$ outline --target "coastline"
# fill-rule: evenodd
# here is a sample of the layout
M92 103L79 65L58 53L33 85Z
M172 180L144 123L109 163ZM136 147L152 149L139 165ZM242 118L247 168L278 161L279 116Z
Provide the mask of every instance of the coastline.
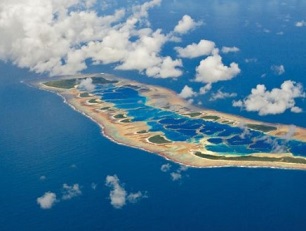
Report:
M150 153L159 155L166 159L189 167L204 168L229 167L273 168L286 169L297 169L306 170L306 164L281 162L253 161L212 160L196 156L194 153L199 151L215 155L204 148L202 144L198 144L182 142L176 142L159 144L148 142L148 139L154 135L164 135L159 132L151 132L143 134L138 133L139 130L148 130L148 126L143 122L122 123L119 119L115 119L113 116L123 111L121 109L111 112L100 111L101 107L114 106L107 102L87 103L91 99L99 100L97 96L79 97L80 91L74 88L69 90L65 90L46 86L40 81L37 86L41 89L56 93L63 98L65 103L75 110L81 113L100 126L102 135L119 144L143 150ZM166 96L169 103L173 105L178 105L182 106L175 112L186 115L194 108L208 115L215 115L219 116L221 120L230 120L237 124L242 123L254 123L267 124L233 115L226 114L210 110L201 109L188 105L185 101L180 98L171 90L155 86L145 86L151 90L142 94L148 98L148 104L156 106L157 102L155 98L151 96L157 93ZM277 130L266 134L277 135L280 131L285 132L289 130L289 126L277 124L268 124L270 125L277 126ZM305 129L301 128L297 128L297 134L294 138L298 140L302 140L306 139ZM274 157L281 157L288 156L288 154L273 154ZM267 153L259 153L252 156L259 156L272 155ZM127 81L130 83L137 83L140 87L145 85L132 81ZM128 80L122 80L123 84Z

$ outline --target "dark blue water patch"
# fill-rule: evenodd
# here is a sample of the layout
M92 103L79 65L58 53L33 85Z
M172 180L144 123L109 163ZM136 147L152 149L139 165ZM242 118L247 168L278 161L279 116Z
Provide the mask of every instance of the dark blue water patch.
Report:
M129 111L130 110L134 110L140 108L142 108L142 104L132 103L128 103L124 104L115 105L118 109L122 109L127 111L128 113Z
M198 135L199 134L195 131L197 130L183 129L180 129L176 130L178 133L188 136L192 138Z
M136 97L138 96L139 98L139 94L137 90L131 88L125 87L120 87L116 89L116 92L121 94L126 97Z
M165 130L163 131L165 135L169 140L175 141L179 142L177 141L186 141L190 139L191 137L190 136L174 130Z
M212 138L208 139L209 142L215 144L219 144L223 143L223 139L219 138Z
M159 109L159 110L156 115L156 118L160 119L158 120L170 117L176 118L180 116L179 115L170 111Z
M170 140L175 141L186 141L191 138L189 137L191 136L187 136L181 133L177 132L173 130L168 130L164 128L164 126L155 121L150 121L146 123L150 126L150 127L149 131L154 132L159 131L163 132L166 137Z
M290 150L294 155L301 156L305 157L306 155L306 143L302 143L297 141L289 141L288 145Z
M117 87L112 84L99 85L99 84L95 86L95 88L92 93L96 94L107 93L113 92L113 91L117 89Z
M103 93L102 95L102 99L106 101L111 100L125 99L127 97L125 97L121 94L116 92L112 92L110 93Z
M227 142L231 145L244 145L251 144L252 142L252 140L246 137L242 137L238 135L236 135L232 137L228 139L227 138Z
M228 137L235 134L234 132L233 134L233 131L229 129L227 129L222 131L217 135L223 137Z
M211 136L216 134L216 131L215 130L211 130L204 127L204 128L199 131L201 133L208 136Z
M187 121L187 118L181 118L175 119L170 117L166 117L166 118L159 120L159 123L163 124L176 125L184 123Z
M172 124L164 126L168 129L185 129L196 130L202 127L202 124L192 124L192 122L187 122L189 123L179 124L174 125Z
M199 131L207 135L212 135L217 133L221 133L225 131L229 131L231 135L233 131L234 133L234 130L228 125L219 124L215 122L205 121L204 127Z
M147 107L141 107L143 108L129 109L127 115L133 117L133 120L131 121L146 121L154 119L155 114L155 110L146 108Z
M270 142L269 144L266 140L259 140L249 146L249 148L253 149L260 152L271 152L272 148L273 150L273 146Z

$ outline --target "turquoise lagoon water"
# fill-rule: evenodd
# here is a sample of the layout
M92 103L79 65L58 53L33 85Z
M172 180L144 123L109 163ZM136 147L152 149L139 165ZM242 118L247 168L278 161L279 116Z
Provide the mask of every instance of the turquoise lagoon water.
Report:
M261 132L252 130L245 127L236 127L216 122L203 119L192 118L167 110L146 105L146 98L140 95L137 89L128 85L117 87L113 84L98 84L93 92L96 95L106 102L113 103L115 107L126 111L126 115L131 118L131 122L142 121L147 123L150 127L149 131L159 131L163 133L168 140L175 141L198 142L201 138L206 137L212 144L205 146L208 150L223 154L243 155L263 152L267 153L284 152L291 152L297 156L306 156L305 150L306 146L306 142L295 141L269 136Z

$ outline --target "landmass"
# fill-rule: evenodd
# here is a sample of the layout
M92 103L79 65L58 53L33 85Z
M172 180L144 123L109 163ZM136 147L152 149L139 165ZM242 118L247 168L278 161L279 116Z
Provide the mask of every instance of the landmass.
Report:
M117 143L145 150L186 166L199 167L224 167L228 166L247 167L264 167L294 169L306 169L306 129L299 127L288 125L265 123L215 111L196 107L191 105L171 90L156 86L148 85L106 74L89 74L85 75L60 77L50 80L40 80L34 84L40 88L56 93L63 97L68 104L94 121L101 127L104 135ZM91 89L87 89L81 82L90 80Z

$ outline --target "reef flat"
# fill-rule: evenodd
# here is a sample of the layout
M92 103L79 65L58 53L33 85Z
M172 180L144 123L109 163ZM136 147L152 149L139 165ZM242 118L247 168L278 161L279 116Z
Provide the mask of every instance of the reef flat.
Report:
M103 134L110 139L121 144L145 150L152 153L158 154L168 159L183 165L198 167L223 167L227 166L252 167L266 167L296 169L306 169L306 129L294 126L265 123L215 111L196 107L191 105L171 90L156 86L148 85L107 74L90 74L86 75L60 77L50 80L40 80L34 84L38 87L61 95L70 106L87 116L101 126Z

